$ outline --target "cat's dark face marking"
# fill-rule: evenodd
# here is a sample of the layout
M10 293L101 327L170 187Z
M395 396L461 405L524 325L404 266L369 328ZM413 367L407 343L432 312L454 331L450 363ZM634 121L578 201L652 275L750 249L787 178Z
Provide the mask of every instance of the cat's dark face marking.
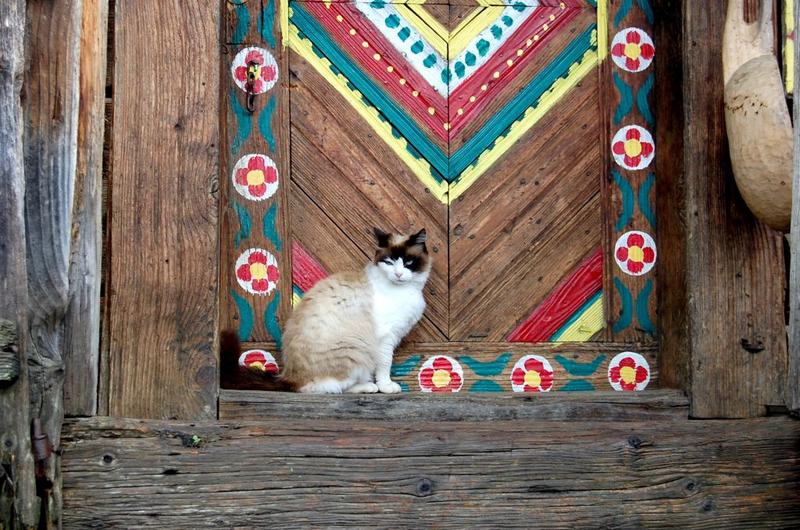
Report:
M431 261L426 246L427 236L425 228L411 235L386 233L375 227L374 232L378 246L373 261L386 275L392 281L396 283L404 283L411 280L414 276L426 274L430 269Z

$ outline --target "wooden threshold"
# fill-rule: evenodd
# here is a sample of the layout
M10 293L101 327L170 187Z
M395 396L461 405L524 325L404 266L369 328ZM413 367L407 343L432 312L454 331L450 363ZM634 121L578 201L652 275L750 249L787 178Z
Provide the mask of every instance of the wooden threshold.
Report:
M650 390L638 393L604 392L563 392L520 395L509 393L431 395L418 393L391 395L348 395L326 396L277 392L222 390L219 399L219 416L221 420L348 420L352 419L398 421L451 421L538 420L581 421L585 420L608 421L682 420L688 418L688 399L682 390Z
M596 421L392 422L323 420L198 422L194 423L98 417L66 421L62 439L64 528L310 528L315 527L448 528L796 528L800 513L800 422L784 418L725 421L694 420L623 422Z

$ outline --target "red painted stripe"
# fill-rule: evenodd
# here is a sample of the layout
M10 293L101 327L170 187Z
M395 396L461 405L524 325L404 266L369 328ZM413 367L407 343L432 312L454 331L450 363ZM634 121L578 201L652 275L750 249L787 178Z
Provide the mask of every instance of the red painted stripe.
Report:
M565 9L546 7L540 7L529 19L525 21L492 57L492 58L450 94L450 138L453 139L474 120L481 116L481 111L485 108L524 70L524 66L538 55L538 51L562 29L567 27L567 23L581 12L577 9ZM527 40L538 34L541 38L527 47ZM542 27L547 23L549 29L542 34ZM498 71L500 75L496 80L492 75ZM517 50L523 50L523 55L517 56ZM473 102L468 101L472 95L477 99ZM489 87L485 91L480 88L485 84ZM514 61L510 68L507 64L508 60ZM463 113L459 116L458 109L463 109ZM550 20L551 15L555 16L555 20Z
M602 289L603 267L603 250L599 248L580 265L568 278L564 279L521 325L514 330L508 337L509 342L541 342L546 341L578 310L584 305L589 298Z
M317 282L323 279L328 275L324 268L297 242L293 240L292 245L292 278L293 284L297 286L305 292L312 288Z
M330 9L320 2L308 2L303 7L313 14L332 37L364 71L404 109L420 124L424 126L443 141L447 141L447 131L443 128L448 116L446 95L439 95L428 83L360 12L352 4L331 4ZM381 55L380 61L373 58L376 53ZM342 22L336 21L337 14L343 18ZM355 29L356 35L350 35L350 29ZM370 46L364 47L362 42L367 42ZM388 66L392 66L392 72L388 71ZM404 84L399 83L401 79L405 80ZM433 109L433 115L428 109ZM418 96L412 95L416 91Z

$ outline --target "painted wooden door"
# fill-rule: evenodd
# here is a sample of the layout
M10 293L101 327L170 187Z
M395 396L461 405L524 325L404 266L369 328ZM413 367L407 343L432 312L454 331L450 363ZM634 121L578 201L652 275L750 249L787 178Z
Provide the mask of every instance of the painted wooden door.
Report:
M227 53L223 55L223 73L231 79L226 127L230 152L223 188L222 326L238 325L242 338L258 352L250 357L279 361L280 324L302 294L327 273L361 267L373 255L372 225L397 230L427 227L435 266L425 293L429 310L396 355L395 376L408 390L459 391L641 390L656 381L654 194L654 125L650 105L655 47L650 35L654 18L649 0L526 0L266 1L226 5Z

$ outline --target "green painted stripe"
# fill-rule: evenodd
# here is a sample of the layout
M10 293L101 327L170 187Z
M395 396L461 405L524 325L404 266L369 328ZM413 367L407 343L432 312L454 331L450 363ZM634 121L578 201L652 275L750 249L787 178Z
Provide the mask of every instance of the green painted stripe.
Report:
M619 319L613 324L612 331L615 333L620 333L629 327L632 323L633 301L632 295L628 289L619 278L615 277L614 280L614 284L620 296L621 302L621 313Z
M273 340L279 350L282 346L282 336L280 327L278 321L277 314L280 303L280 293L276 290L272 301L268 305L264 314L264 319L265 327Z
M549 339L552 342L557 342L561 335L582 316L584 312L594 304L598 300L602 297L602 289L593 295L576 311L568 319Z
M572 380L559 389L559 391L594 391L595 388L591 382L584 380Z
M401 363L392 365L390 373L392 377L403 377L409 375L417 365L422 359L422 355L415 355L410 357L406 360Z
M246 208L237 202L234 201L234 209L237 215L240 227L235 236L234 242L236 250L241 246L242 241L250 237L252 224L251 218Z
M477 360L467 355L463 355L459 357L459 360L468 366L474 372L480 376L487 377L499 375L502 373L512 355L511 353L505 353L498 356L494 361L482 362Z
M264 0L264 4L262 10L262 17L258 21L258 30L263 40L267 42L272 49L276 48L275 27L274 29L275 11L277 8L277 3L270 0Z
M272 243L276 251L280 252L282 245L276 226L277 214L277 202L273 202L273 203L264 215L262 224L264 237Z
M237 22L232 37L232 44L239 44L243 43L249 31L250 21L250 14L246 4L237 4L234 9Z
M622 232L625 227L630 221L634 213L634 192L629 182L616 170L612 170L612 174L615 182L618 186L621 193L622 207L614 229L618 232Z
M614 20L615 27L619 28L622 22L628 15L631 9L633 4L633 0L623 0L618 10Z
M618 126L622 121L631 111L633 107L633 89L621 78L617 72L613 72L613 79L620 96L620 101L617 107L613 119L613 123Z
M235 290L231 290L231 294L236 304L239 315L239 326L238 333L240 341L244 342L249 341L254 323L254 314L252 308L247 300L240 295Z
M569 359L561 355L556 355L555 360L570 374L575 376L586 377L590 376L595 373L600 366L605 361L606 357L605 355L600 355L592 361L588 363L580 363Z
M639 190L638 199L639 208L642 213L649 223L654 232L656 228L656 215L652 208L652 205L650 199L650 193L652 188L655 183L655 173L650 173L643 183ZM621 231L619 228L617 231Z
M505 390L501 385L494 381L488 380L478 380L469 387L468 392L491 393L502 392Z
M447 175L448 156L423 133L412 119L363 71L350 60L311 14L306 11L301 2L293 3L291 20L298 28L342 73L379 111L383 113L392 124L401 132L408 142L412 143L440 174Z
M648 279L644 286L637 297L636 304L636 309L637 319L639 323L640 329L652 337L655 337L655 326L650 317L649 310L649 299L653 290L653 283L652 279Z
M519 95L494 114L480 130L476 133L455 153L451 157L449 172L451 182L459 175L499 138L508 134L510 128L529 107L535 106L540 99L553 85L558 79L568 76L570 68L583 57L586 52L597 48L592 43L592 36L597 24L592 24L569 44L552 62L546 66L520 91Z

